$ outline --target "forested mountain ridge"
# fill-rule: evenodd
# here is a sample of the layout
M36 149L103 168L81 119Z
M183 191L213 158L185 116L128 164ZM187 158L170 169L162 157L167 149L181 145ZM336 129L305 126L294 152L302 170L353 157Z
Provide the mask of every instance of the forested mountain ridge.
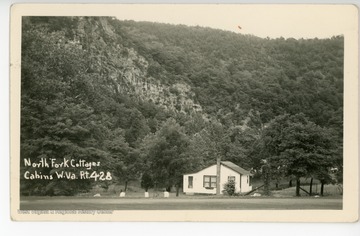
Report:
M23 17L22 46L21 157L35 159L50 158L84 159L90 161L101 161L101 168L113 174L112 182L126 182L143 177L144 188L153 186L154 182L161 186L181 185L181 175L186 172L193 171L215 161L218 156L247 168L261 169L261 160L272 156L281 156L280 150L266 150L272 145L263 146L268 140L266 135L271 134L273 138L276 133L266 132L267 127L276 127L276 121L287 119L303 128L319 129L333 140L333 145L319 138L316 144L309 140L300 149L309 151L326 143L333 152L320 154L331 157L331 166L341 167L343 96L343 37L337 36L330 39L266 39L208 28L130 21L120 21L110 17ZM93 181L54 179L27 180L24 176L25 171L33 172L35 168L25 167L21 162L22 172L21 180L22 194L68 195L87 190L93 185ZM43 168L41 174L49 176L54 174L55 169ZM320 173L309 168L300 175L311 176ZM289 125L289 129L301 127ZM325 160L322 166L329 167Z

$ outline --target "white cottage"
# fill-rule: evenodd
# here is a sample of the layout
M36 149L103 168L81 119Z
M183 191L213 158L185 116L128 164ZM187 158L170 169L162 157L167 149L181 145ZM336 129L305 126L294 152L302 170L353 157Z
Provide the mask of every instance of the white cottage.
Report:
M197 193L204 194L216 194L216 185L217 181L216 174L216 163L198 172L190 174L185 174L183 177L183 192L186 194L193 194ZM223 193L224 188L224 184L231 180L235 180L235 193L242 193L247 192L252 190L251 182L251 178L252 174L248 171L240 167L229 161L221 161L220 170L220 192Z

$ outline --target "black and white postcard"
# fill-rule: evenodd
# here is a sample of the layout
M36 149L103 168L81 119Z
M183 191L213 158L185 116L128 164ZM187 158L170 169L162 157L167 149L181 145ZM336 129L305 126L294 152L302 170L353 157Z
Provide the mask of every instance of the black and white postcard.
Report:
M11 9L11 62L10 66L11 122L11 217L17 221L223 221L279 222L353 222L358 220L358 18L358 9L352 5L321 5L169 4L14 4Z

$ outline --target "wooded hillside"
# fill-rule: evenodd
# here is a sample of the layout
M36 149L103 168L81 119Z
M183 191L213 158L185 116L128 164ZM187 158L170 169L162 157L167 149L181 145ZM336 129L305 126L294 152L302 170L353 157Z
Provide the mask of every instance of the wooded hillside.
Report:
M34 163L44 158L82 160L102 163L97 169L111 173L112 179L100 184L123 183L142 179L143 188L178 186L182 185L182 175L216 162L217 156L260 174L266 160L271 170L272 180L280 176L289 178L312 177L329 182L332 177L329 168L338 168L337 181L342 181L343 105L343 66L344 40L341 35L326 39L271 39L206 28L144 22L122 21L109 17L23 17L21 83L21 159L30 158ZM21 193L33 195L72 195L89 190L97 182L92 179L58 179L54 173L55 169L46 167L38 168L27 166L21 160ZM26 172L32 173L36 171L55 179L38 179L30 180L24 177Z

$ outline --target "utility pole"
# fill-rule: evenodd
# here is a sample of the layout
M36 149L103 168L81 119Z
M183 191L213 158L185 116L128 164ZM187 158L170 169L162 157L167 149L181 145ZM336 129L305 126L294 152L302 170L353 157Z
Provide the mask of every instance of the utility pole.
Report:
M221 159L220 154L217 158L216 174L217 178L216 179L217 183L216 181L216 195L220 195L220 171Z

